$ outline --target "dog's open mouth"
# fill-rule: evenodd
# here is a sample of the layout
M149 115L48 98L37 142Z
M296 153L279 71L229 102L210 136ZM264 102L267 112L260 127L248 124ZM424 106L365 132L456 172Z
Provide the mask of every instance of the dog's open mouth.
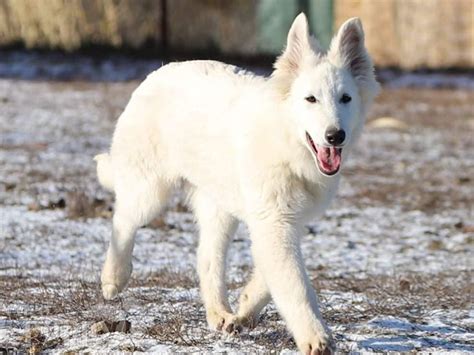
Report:
M306 133L306 138L312 152L316 158L317 164L320 172L328 176L334 175L340 170L342 148L338 147L330 146L331 147L321 146L316 144L311 137L307 131Z

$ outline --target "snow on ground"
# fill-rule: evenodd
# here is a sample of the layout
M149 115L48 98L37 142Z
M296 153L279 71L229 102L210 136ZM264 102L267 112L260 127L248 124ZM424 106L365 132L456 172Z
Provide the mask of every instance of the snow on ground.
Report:
M294 353L297 349L273 306L267 307L258 326L233 338L207 331L194 270L197 232L192 215L183 204L178 191L162 216L138 233L134 256L134 274L129 287L117 301L105 302L100 295L98 277L110 232L112 196L99 187L95 175L94 155L107 149L116 119L137 83L37 82L2 79L0 86L0 349L66 351L228 352L233 353L267 351ZM371 117L391 116L407 124L409 129L392 130L371 128L370 122L357 150L346 164L339 196L322 220L311 223L302 239L304 256L322 302L323 312L334 333L341 352L370 352L407 351L469 353L474 351L473 321L470 295L474 231L473 221L474 129L473 92L459 90L387 89L377 101ZM241 226L234 239L229 257L230 298L235 301L251 269L252 263L245 226ZM127 320L131 322L131 333L93 334L90 325L101 320Z

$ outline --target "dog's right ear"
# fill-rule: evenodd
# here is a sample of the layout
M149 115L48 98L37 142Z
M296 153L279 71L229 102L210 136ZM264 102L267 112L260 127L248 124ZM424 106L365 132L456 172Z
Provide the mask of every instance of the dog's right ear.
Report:
M312 48L311 39L309 33L308 22L304 13L300 13L295 19L289 31L287 39L287 44L285 50L277 60L274 65L275 70L285 72L288 76L288 74L296 76L296 75L302 63L304 57Z

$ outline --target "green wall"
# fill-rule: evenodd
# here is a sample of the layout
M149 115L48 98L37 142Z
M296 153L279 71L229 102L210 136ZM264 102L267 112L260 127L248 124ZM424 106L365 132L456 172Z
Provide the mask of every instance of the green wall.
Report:
M308 17L311 32L315 34L323 48L328 48L332 36L333 22L333 0L260 0L257 10L257 41L258 47L262 52L270 54L275 54L280 52L286 43L286 39L287 33L295 16L300 12L305 12Z

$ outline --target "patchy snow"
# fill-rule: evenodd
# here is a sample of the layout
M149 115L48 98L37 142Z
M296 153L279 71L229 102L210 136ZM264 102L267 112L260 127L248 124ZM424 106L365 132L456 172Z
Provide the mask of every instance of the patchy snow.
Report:
M378 72L378 78L383 81L385 85L390 88L422 87L427 88L455 88L469 90L474 90L474 76L472 72L468 73L444 72L427 71L409 72L390 70L385 69Z
M84 80L100 82L118 82L126 80L143 80L151 72L166 64L167 60L159 58L142 58L115 53L111 55L105 53L101 55L92 55L73 53L32 51L18 50L3 50L0 57L0 78L6 78L26 80ZM396 88L416 87L421 88L454 88L468 90L474 90L474 75L468 71L441 71L419 70L415 72L407 72L389 69L377 69L377 76L387 87ZM263 75L269 75L271 69L269 64L265 67L251 67L252 70Z
M197 232L191 213L182 207L179 190L159 223L139 230L135 247L133 281L118 301L104 302L100 296L98 277L110 232L110 210L113 197L98 186L92 156L107 149L116 119L137 83L65 83L0 80L0 284L0 348L26 350L33 342L25 342L25 332L35 327L45 336L52 352L76 351L106 352L117 351L242 353L275 350L284 354L295 354L295 347L273 305L267 306L259 326L234 338L208 331L194 272ZM378 101L374 109L375 114L396 115L411 125L411 133L368 128L356 152L346 166L339 196L323 219L309 224L302 242L304 256L321 298L324 311L342 352L403 352L408 351L474 353L473 334L474 318L466 305L448 292L472 271L473 233L473 203L474 149L468 127L472 114L472 92L398 92L394 89ZM235 302L252 264L246 227L241 226L234 238L229 256L230 298ZM131 333L92 334L90 326L99 319L128 319L132 325ZM77 218L70 210L73 200L72 193L88 196L96 211L86 218ZM438 287L435 280L450 281ZM451 106L443 103L447 98L455 103ZM451 116L448 124L443 119L448 112ZM403 104L390 104L395 99L402 100ZM427 299L417 298L417 291Z

